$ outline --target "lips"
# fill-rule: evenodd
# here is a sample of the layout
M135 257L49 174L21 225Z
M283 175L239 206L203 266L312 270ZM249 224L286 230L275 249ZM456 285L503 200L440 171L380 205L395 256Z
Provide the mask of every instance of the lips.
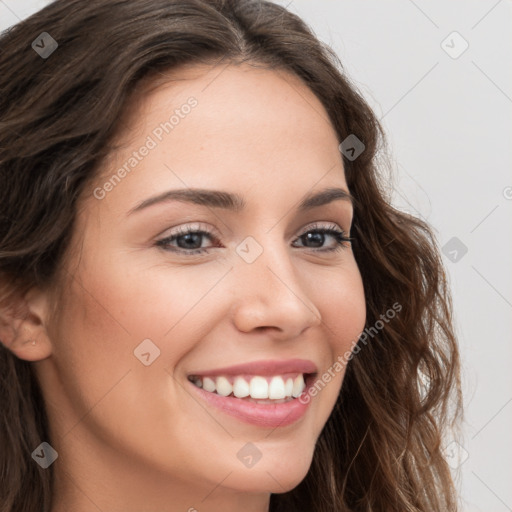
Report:
M195 391L210 405L245 422L268 427L286 426L296 421L306 412L309 402L303 403L298 399L311 384L317 372L317 367L312 361L300 359L292 359L280 361L272 360L251 362L227 367L194 372L188 375L188 379Z
M290 373L297 373L308 374L317 372L317 368L313 361L301 359L290 359L286 360L273 360L257 361L235 365L233 366L194 372L188 375L203 376L217 376L221 375L234 376L244 374L248 374L265 376L269 376Z

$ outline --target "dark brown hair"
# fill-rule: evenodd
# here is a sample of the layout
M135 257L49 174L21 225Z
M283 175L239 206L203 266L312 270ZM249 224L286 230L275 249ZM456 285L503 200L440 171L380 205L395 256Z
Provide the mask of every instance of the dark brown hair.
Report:
M37 286L45 287L57 283L73 229L80 197L92 193L88 185L111 150L109 143L122 128L120 120L129 107L131 94L143 81L187 63L247 62L294 73L315 93L325 108L341 142L353 133L366 147L356 160L343 157L348 188L356 199L352 235L358 242L352 247L364 282L368 328L375 325L392 304L399 303L403 310L372 339L363 345L348 365L339 399L317 442L312 464L306 477L293 491L271 495L271 512L398 511L455 511L457 499L450 471L441 451L444 435L460 415L459 355L452 325L450 297L434 234L424 222L392 207L385 191L389 186L376 161L385 148L385 138L377 118L349 80L335 54L315 37L302 20L279 5L257 0L58 0L2 34L0 61L0 313L9 308L14 296ZM31 460L32 450L50 437L44 403L30 363L19 359L0 344L0 512L51 511L52 466L45 471ZM44 31L59 43L57 50L45 60L30 45ZM422 374L429 385L421 392Z

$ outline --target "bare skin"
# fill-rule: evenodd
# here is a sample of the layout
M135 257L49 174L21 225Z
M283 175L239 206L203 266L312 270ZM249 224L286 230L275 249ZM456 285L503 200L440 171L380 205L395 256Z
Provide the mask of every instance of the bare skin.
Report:
M305 415L288 427L262 428L229 415L192 396L186 375L203 368L212 369L253 361L298 358L314 361L320 375L330 369L338 356L350 349L365 325L365 298L360 274L349 242L337 245L334 235L316 236L317 246L300 237L314 228L336 228L349 236L353 212L350 201L340 198L300 213L297 206L304 197L331 187L348 191L337 136L321 103L299 79L284 72L243 65L222 67L191 67L181 70L180 78L148 93L130 119L114 153L80 206L71 248L63 265L65 285L57 293L34 289L26 297L27 316L20 328L24 339L38 340L35 345L16 338L9 346L17 356L33 362L46 401L51 428L51 444L58 453L53 512L194 512L268 512L270 494L289 491L303 480L311 464L315 443L331 412L341 388L344 371L340 371L311 402ZM175 200L160 202L131 213L141 202L169 190L199 188L240 194L246 206L238 211ZM188 227L212 234L196 238L204 252L195 253L176 238L165 247L155 243ZM153 131L192 96L198 101L194 108L180 110L179 122L159 140ZM249 441L258 447L262 455L257 464L248 469L236 455ZM148 338L161 352L147 367L133 353ZM112 186L104 185L136 152L140 153L136 166ZM252 237L248 251L263 250L251 264L236 249L248 237ZM157 145L146 152L140 150L150 135Z

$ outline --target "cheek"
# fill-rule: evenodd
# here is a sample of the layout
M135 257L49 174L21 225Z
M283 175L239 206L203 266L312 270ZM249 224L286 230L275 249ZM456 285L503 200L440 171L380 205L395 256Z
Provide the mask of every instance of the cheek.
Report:
M120 253L114 258L116 265L85 258L80 273L70 282L58 322L58 330L55 334L56 344L55 357L60 379L64 383L69 400L79 408L78 415L94 407L95 415L109 408L109 418L122 417L128 413L124 408L129 404L140 408L140 403L151 410L146 390L151 389L156 402L169 400L168 384L175 385L172 377L175 367L210 331L213 324L221 318L219 297L229 295L222 286L215 287L226 273L226 269L220 265L174 268L167 265L129 265ZM159 412L153 411L157 420Z
M214 293L209 293L227 271L220 265L178 269L162 266L128 269L119 256L115 266L83 259L84 266L70 283L52 336L56 340L54 358L61 387L55 393L68 407L63 428L67 432L85 416L85 425L110 444L122 443L123 449L129 446L138 446L138 440L147 437L148 425L162 425L161 437L185 439L190 426L184 420L176 421L169 412L179 410L178 396L181 388L172 376L175 365L207 335L219 306L219 296L226 296L226 289L221 287ZM161 446L146 446L147 458L161 459ZM145 366L143 354L148 352L151 363ZM125 422L130 427L120 428L119 421ZM137 349L145 339L152 342L144 341L144 351ZM114 431L118 433L114 438L110 435Z
M329 269L328 274L322 275L321 281L317 281L316 286L311 282L311 298L321 313L323 326L331 348L333 361L340 355L353 348L365 326L366 318L366 303L362 279L354 258L349 258L340 269Z
M313 384L308 398L312 401L312 406L316 408L315 416L319 419L316 426L315 435L319 435L325 421L332 412L341 389L347 365L360 335L364 329L366 321L366 304L363 283L357 264L352 258L347 258L343 265L336 269L332 268L313 275L308 283L309 296L318 309L322 316L322 329L325 334L326 341L323 352L323 365Z

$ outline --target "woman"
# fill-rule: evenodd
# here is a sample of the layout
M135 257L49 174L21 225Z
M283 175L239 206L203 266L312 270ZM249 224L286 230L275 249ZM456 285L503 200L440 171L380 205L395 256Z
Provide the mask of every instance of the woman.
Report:
M376 117L345 76L335 55L294 15L272 3L248 0L82 1L56 1L2 35L0 153L1 229L0 233L1 511L268 511L456 511L455 490L442 451L443 435L457 418L460 407L459 362L445 277L433 235L425 223L393 208L386 199L375 161L384 138Z

